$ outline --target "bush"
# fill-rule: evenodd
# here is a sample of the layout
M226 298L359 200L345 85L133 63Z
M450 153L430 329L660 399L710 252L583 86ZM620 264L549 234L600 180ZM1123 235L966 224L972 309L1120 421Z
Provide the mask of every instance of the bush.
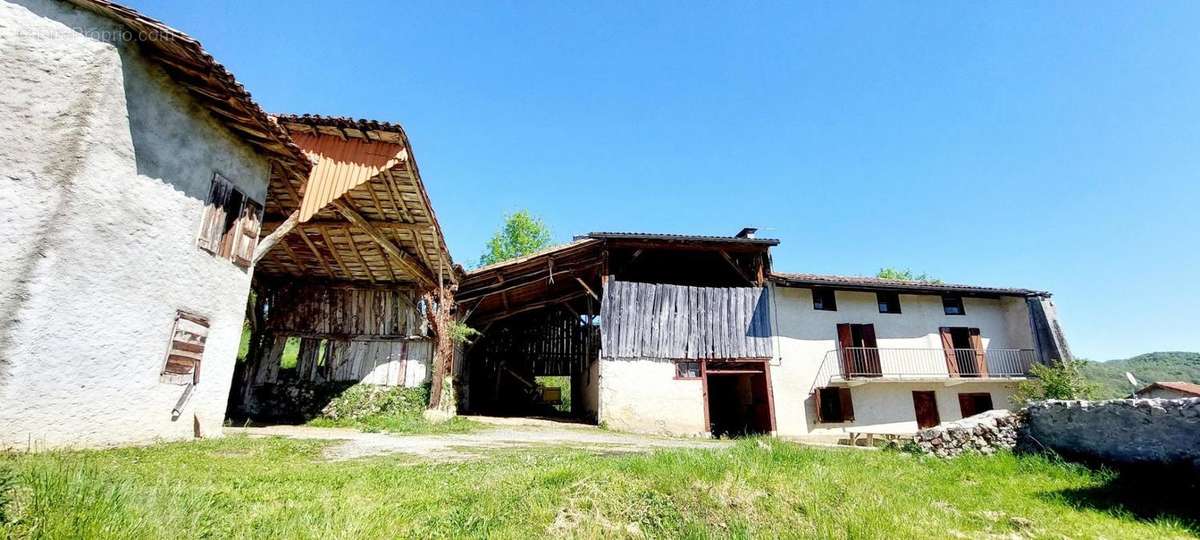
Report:
M1033 378L1020 383L1012 399L1018 406L1024 406L1030 402L1050 399L1067 400L1093 399L1097 393L1097 386L1087 381L1079 369L1084 362L1067 360L1049 366L1035 363L1031 367L1030 373Z
M322 411L321 416L333 420L353 420L376 416L421 416L428 403L429 397L429 386L424 386L415 388L395 387L385 387L363 384L359 384L350 387L329 402Z

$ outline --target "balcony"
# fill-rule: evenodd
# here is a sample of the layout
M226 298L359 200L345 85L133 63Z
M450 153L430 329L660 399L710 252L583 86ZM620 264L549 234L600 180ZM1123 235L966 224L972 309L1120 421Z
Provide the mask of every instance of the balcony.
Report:
M869 382L944 382L949 385L981 380L1009 380L1025 378L1037 356L1032 349L987 349L979 352L973 349L846 347L826 353L816 382L817 386L840 384L855 386Z

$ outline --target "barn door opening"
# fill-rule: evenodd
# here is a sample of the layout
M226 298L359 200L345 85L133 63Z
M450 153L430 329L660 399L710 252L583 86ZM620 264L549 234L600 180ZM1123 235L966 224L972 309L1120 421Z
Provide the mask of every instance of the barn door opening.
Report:
M765 361L706 361L704 373L709 430L714 437L734 437L769 433L774 431L774 415L768 368Z

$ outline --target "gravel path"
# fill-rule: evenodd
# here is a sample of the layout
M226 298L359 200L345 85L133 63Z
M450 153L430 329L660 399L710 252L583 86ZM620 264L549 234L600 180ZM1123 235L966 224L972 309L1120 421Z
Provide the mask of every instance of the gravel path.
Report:
M569 425L523 420L473 418L495 426L475 432L463 434L403 435L379 433L366 433L351 429L310 427L306 426L226 427L225 434L244 434L254 437L267 437L278 436L302 439L340 440L345 442L326 448L325 457L331 460L344 460L370 456L401 453L442 461L461 461L485 457L492 449L550 446L559 446L608 453L642 452L665 448L692 448L713 449L727 447L730 442L705 439L672 438L611 432L591 426Z

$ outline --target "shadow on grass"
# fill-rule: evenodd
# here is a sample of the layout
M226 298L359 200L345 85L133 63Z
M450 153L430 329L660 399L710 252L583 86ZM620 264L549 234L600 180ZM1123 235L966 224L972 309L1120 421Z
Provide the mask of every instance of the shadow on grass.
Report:
M1107 482L1095 487L1062 490L1041 494L1042 498L1059 502L1065 502L1077 508L1095 510L1116 516L1129 517L1146 522L1173 521L1194 534L1200 534L1200 473L1184 468L1169 469L1159 468L1129 468L1112 472Z

